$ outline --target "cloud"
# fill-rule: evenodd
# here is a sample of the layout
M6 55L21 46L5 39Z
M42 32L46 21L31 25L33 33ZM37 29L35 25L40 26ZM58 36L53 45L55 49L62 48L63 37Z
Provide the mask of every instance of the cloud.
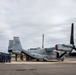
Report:
M76 1L74 0L4 0L0 1L0 37L1 43L0 50L2 50L6 52L7 52L8 47L8 43L9 39L12 39L14 35L15 36L19 36L22 44L23 48L27 49L31 47L38 47L40 46L41 48L41 44L42 34L45 34L45 47L51 47L55 45L57 43L64 43L69 44L70 34L70 30L71 24L73 21L76 25ZM76 30L75 33L76 35ZM75 27L76 29L76 26ZM75 39L76 41L76 38Z

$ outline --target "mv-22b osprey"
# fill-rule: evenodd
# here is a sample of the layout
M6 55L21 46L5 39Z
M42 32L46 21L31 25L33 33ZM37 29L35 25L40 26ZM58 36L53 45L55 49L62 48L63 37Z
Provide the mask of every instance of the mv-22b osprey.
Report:
M22 49L21 43L20 42L19 37L14 37L14 39L9 41L8 51L9 50L10 51L11 49L11 52L18 53L24 53L26 56L26 60L30 60L30 57L32 59L36 59L37 61L41 60L46 61L53 59L55 59L63 61L65 56L65 54L69 52L70 53L73 49L76 50L76 48L74 44L74 24L72 23L71 31L70 44L69 45L61 44L56 44L55 47L48 48L44 48L29 50L31 49L27 50Z

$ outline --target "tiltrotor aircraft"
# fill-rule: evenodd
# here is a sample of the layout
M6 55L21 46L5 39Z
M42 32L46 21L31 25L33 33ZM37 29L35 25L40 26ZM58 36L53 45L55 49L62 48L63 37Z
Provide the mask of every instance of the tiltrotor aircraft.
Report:
M74 30L73 32L74 28L74 24L72 23L71 31L70 44L69 45L61 44L56 44L56 46L51 48L39 48L35 49L37 48L30 50L31 49L25 50L23 49L20 42L19 37L14 37L14 39L13 40L9 40L9 44L8 49L9 52L20 53L24 53L26 55L26 59L27 61L31 59L36 59L37 61L41 60L46 61L53 59L55 59L63 61L65 57L65 55L67 52L71 52L74 48L76 51L76 48L74 44Z

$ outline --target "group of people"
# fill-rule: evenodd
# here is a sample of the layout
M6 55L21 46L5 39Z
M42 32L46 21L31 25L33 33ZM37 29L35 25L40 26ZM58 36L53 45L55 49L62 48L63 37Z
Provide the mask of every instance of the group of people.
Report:
M4 53L0 53L0 62L11 62L11 55L9 54Z

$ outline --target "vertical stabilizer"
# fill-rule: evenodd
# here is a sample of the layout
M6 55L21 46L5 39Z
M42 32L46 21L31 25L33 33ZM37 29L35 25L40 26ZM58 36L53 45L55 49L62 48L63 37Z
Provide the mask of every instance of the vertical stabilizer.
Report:
M22 47L20 42L19 37L14 37L13 42L13 51L19 52L22 51Z
M74 23L72 23L71 30L71 35L70 40L70 44L74 45Z
M12 52L13 46L13 40L9 40L8 52Z
M8 52L13 52L16 53L14 52L19 53L22 51L22 47L20 42L19 37L14 37L13 40L9 40Z

